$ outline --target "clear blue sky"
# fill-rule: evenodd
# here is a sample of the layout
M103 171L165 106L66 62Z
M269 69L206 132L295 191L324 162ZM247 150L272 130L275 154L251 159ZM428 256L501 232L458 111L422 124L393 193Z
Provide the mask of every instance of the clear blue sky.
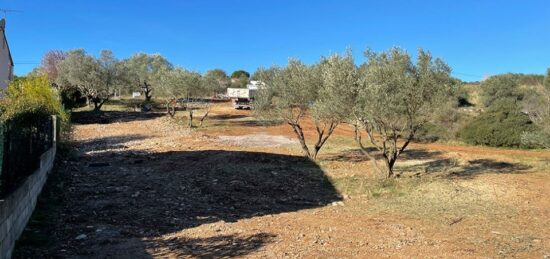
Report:
M24 13L7 13L7 32L18 76L25 74L38 64L44 52L51 49L83 48L95 55L102 49L111 49L121 59L136 52L161 53L176 65L203 72L212 68L222 68L229 73L239 68L253 72L258 66L283 65L289 57L299 58L308 63L314 62L322 55L344 51L347 46L352 47L357 62L363 62L362 52L368 47L379 51L398 45L413 53L420 46L449 62L457 77L468 81L479 80L485 75L507 72L530 73L543 73L550 65L550 0L519 1L475 0L457 1L453 0L423 1L340 1L332 0L302 1L294 0L172 1L58 0L54 1L0 0L0 8L21 9Z

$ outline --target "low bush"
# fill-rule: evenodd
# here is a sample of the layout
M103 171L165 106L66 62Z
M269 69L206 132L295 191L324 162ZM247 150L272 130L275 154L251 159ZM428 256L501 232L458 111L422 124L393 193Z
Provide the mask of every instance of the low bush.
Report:
M36 77L32 77L20 78L12 81L5 92L5 95L0 102L0 119L3 121L12 121L20 123L32 122L34 119L47 117L53 115L57 115L62 121L66 121L68 117L61 104L59 96L55 90L51 88L46 76L40 76Z
M522 134L536 131L537 127L532 122L526 114L521 113L514 100L507 99L498 101L485 112L475 118L464 127L459 133L460 138L467 143L477 145L483 145L495 147L520 147L527 148L531 147L522 143Z

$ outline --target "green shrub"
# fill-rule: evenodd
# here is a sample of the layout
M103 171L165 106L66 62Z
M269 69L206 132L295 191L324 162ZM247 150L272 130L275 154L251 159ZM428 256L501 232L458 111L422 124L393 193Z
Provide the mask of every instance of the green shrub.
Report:
M527 115L521 113L515 101L510 99L497 100L487 111L486 111L466 125L459 133L460 138L467 143L477 145L483 145L497 147L530 147L522 144L522 134L536 131L537 127L532 122Z
M414 139L415 142L428 143L429 143L444 139L447 139L449 134L448 130L440 125L439 125L432 123L427 123L423 125L417 130L417 131L413 139Z
M55 90L51 88L46 76L33 77L19 78L11 82L5 92L5 96L0 100L0 120L5 121L9 120L22 124L31 123L35 120L56 114L62 122L68 121L68 116L61 104L59 96Z
M501 75L493 76L482 82L480 86L482 91L481 90L481 95L483 103L487 107L491 106L495 102L502 99L507 99L522 100L525 94L520 90L518 80L518 76L514 74L503 74Z

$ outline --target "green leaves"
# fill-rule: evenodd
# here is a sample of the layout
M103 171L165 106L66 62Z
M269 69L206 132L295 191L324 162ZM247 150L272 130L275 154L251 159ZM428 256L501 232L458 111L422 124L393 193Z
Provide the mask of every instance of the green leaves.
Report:
M421 124L428 120L438 103L446 101L454 82L450 75L451 69L440 59L433 59L430 53L419 49L417 63L413 63L408 53L399 48L393 48L385 52L377 53L370 51L364 52L369 61L360 69L360 80L355 110L357 117L363 120L369 120L377 123L381 126L399 130L408 130L416 128L417 124ZM404 135L403 131L398 135Z
M8 87L4 98L0 101L1 117L2 120L8 120L31 121L38 118L51 115L58 115L63 120L67 119L67 115L62 108L59 97L54 89L52 89L46 76L30 77L31 76L20 79L13 80Z

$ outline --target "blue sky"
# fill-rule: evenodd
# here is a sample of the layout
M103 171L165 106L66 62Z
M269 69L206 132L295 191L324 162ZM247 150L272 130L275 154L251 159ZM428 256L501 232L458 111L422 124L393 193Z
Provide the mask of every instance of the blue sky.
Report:
M368 47L375 50L384 50L398 45L413 53L421 47L446 60L453 69L456 76L469 81L480 80L483 76L507 72L530 73L543 73L550 65L550 0L516 1L476 0L456 1L447 0L431 1L351 1L245 0L223 1L206 0L188 1L140 1L65 0L51 1L0 0L0 8L19 9L24 13L7 13L7 32L17 74L22 76L38 65L44 52L51 49L83 48L95 55L102 49L111 49L121 59L136 52L161 53L176 65L202 72L212 68L222 68L229 73L239 68L253 72L258 66L284 65L289 57L299 58L308 63L315 62L320 56L343 51L349 46L353 49L357 64L364 61L362 53Z

